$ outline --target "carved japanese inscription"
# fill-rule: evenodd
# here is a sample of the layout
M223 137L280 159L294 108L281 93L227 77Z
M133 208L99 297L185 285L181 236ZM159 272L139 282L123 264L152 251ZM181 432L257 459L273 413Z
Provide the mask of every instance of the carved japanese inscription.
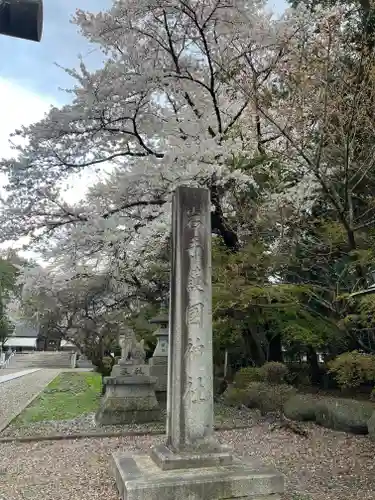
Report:
M203 440L209 440L213 432L212 342L211 295L211 237L210 202L208 189L179 187L173 197L172 260L170 306L170 350L168 382L167 417L167 428L168 442L174 449L183 449L187 445L201 444Z
M199 337L194 338L189 337L188 341L188 345L186 351L185 356L189 356L191 354L195 354L202 355L205 346L204 345Z
M192 305L189 304L187 311L187 321L188 325L196 325L200 327L202 326L204 308L204 304L200 302L197 303Z
M206 401L207 397L205 385L203 383L203 378L200 376L189 376L187 382L186 390L184 396L185 400L187 397L192 403L196 403Z
M203 298L204 290L204 281L203 258L204 250L201 242L200 231L202 226L201 213L195 208L188 212L188 226L193 233L186 250L188 256L189 266L187 279L188 301L186 313L186 321L189 334L187 346L185 353L186 373L186 387L184 399L187 404L195 404L200 402L207 401L205 377L195 372L199 367L200 360L203 354L205 346L200 337L200 331L203 326L204 310L204 302Z

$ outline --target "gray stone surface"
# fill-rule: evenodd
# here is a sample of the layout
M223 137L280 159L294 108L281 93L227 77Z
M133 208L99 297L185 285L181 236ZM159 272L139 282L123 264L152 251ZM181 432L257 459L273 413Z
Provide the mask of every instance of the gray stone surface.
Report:
M156 465L149 455L142 455L115 453L113 457L113 469L121 500L217 500L246 499L251 500L279 500L284 490L284 476L268 468L261 469L254 467L251 463L235 460L232 465L182 469L163 471Z
M211 235L210 197L207 189L178 187L173 197L172 220L172 260L170 298L170 323L169 358L168 389L167 412L167 445L176 450L179 450L213 440L213 369L212 346Z
M93 370L94 366L93 363L85 356L83 355L82 354L76 362L76 367L79 368L92 368Z
M158 401L165 408L167 397L168 364L168 347L169 341L168 320L167 316L163 315L152 320L151 323L155 323L160 325L158 329L154 333L154 335L157 339L157 344L153 356L149 359L150 375L156 378L155 390Z
M155 447L151 450L150 455L153 460L160 469L165 470L183 469L216 466L227 465L231 465L233 461L231 450L226 451L220 446L217 452L204 453L184 452L178 453L172 452L166 445L162 445Z
M144 364L141 365L135 364L131 361L126 361L120 360L118 364L113 366L111 373L111 377L126 376L134 376L138 375L145 376L150 376L150 368L148 365ZM156 384L156 379L155 382Z
M131 361L135 364L144 364L146 355L144 347L144 340L137 342L135 334L133 330L128 327L124 328L125 333L119 336L119 344L121 348L121 356L120 363L128 362Z
M106 391L100 407L95 416L95 420L98 425L111 425L152 422L160 420L161 416L160 409L155 394L154 388L155 380L145 375L128 375L116 377L106 377Z
M162 405L165 409L167 398L167 385L168 367L168 363L158 363L158 359L152 359L152 357L149 361L149 374L156 379L155 388L155 393L158 401L160 405Z

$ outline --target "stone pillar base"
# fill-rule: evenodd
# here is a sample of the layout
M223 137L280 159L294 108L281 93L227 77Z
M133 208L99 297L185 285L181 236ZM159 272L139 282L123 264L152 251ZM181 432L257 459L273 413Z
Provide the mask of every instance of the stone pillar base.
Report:
M106 392L99 409L96 414L95 418L97 425L115 425L135 423L143 423L157 421L161 419L160 409L155 394L154 388L155 380L150 377L144 376L122 376L120 377L110 377L106 378Z
M161 407L166 408L167 392L167 386L168 366L165 357L154 357L149 360L149 375L156 378L155 390L157 399Z
M149 455L134 454L118 452L112 455L112 466L121 500L211 500L280 500L284 490L284 476L273 469L255 466L251 463L234 457L231 465L218 465L195 468L191 468L191 464L185 464L181 460L181 468L170 470L162 470Z

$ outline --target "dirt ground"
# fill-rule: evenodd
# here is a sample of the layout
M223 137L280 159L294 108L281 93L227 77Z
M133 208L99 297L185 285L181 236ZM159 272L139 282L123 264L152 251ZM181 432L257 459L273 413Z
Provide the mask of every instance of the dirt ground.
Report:
M303 499L310 500L373 500L375 495L374 455L375 445L366 436L354 436L308 425L309 437L301 437L284 430L270 431L267 423L255 425L247 430L223 431L216 433L217 439L224 443L232 445L238 455L247 455L266 464L274 464L286 477L286 491L285 500ZM163 437L137 437L69 440L65 441L1 444L0 481L0 493L7 500L78 500L95 499L118 500L118 494L109 469L109 460L112 452L123 449L130 450L148 450L151 445L162 442Z

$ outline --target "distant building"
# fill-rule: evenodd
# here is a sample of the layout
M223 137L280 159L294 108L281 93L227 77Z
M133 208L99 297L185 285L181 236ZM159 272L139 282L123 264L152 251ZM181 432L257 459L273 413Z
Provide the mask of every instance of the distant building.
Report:
M13 321L15 325L14 331L12 335L5 341L4 346L5 349L10 348L17 351L32 351L38 349L38 329L32 325L26 323L26 322L18 320L19 321Z
M64 340L43 337L39 332L39 329L33 325L21 320L13 320L15 327L13 334L3 343L4 350L11 349L20 352L24 352L37 350L41 351L62 350L76 350L75 346L69 342Z

